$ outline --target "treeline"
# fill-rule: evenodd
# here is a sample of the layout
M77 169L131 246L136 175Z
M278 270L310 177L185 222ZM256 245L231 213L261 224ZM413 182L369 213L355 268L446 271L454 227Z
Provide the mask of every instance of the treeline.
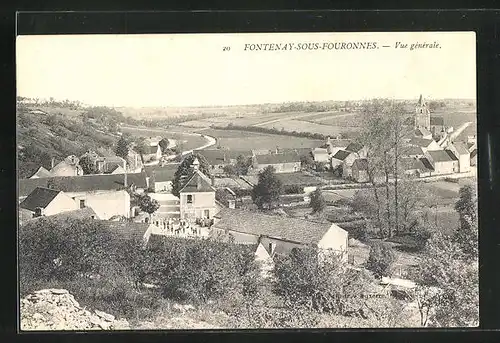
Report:
M161 118L147 119L137 120L139 124L149 127L165 127L170 125L174 125L189 121L193 121L225 116L222 114L200 113L202 114L187 114L168 117Z
M256 126L247 126L237 125L230 123L226 126L216 126L214 125L210 126L214 129L225 130L236 130L253 132L270 134L291 136L307 138L322 140L326 140L327 136L318 133L304 132L290 131L280 130L272 128L267 128Z
M276 108L271 110L270 113L277 113L298 112L325 112L334 110L338 110L340 106L339 104L331 104L308 102L293 102L291 103L287 103L283 104Z
M60 101L56 100L52 97L48 99L31 98L27 97L17 96L16 98L18 105L32 104L36 106L45 106L65 108L76 110L83 108L83 104L79 101L72 101L67 99Z

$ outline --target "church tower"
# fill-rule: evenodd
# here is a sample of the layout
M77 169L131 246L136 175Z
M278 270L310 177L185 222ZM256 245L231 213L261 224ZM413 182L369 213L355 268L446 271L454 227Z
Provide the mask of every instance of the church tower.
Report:
M420 95L420 97L416 107L415 118L415 129L420 128L424 128L428 130L430 130L430 111L422 95Z

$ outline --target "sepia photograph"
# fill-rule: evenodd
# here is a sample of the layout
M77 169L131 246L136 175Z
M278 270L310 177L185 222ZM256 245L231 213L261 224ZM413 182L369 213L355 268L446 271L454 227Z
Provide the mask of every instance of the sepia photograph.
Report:
M22 35L16 37L19 331L223 330L234 329L478 327L479 321L477 170L476 33L464 32L377 32Z

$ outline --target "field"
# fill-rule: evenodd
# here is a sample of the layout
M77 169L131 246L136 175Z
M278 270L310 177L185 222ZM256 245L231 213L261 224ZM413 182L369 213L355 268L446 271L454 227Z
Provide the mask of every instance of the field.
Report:
M299 120L285 120L281 121L275 122L260 126L271 129L284 130L290 132L294 131L299 132L306 132L317 133L325 135L337 135L342 132L349 131L349 128L341 126L336 126L324 125L312 122L305 121Z
M203 134L215 137L217 140L217 144L224 148L227 148L231 150L244 150L275 149L277 146L281 148L312 148L317 147L324 143L324 141L311 139L307 138L268 134L242 131L232 130L221 130L207 129L207 130L198 131Z
M181 132L177 132L169 131L161 129L143 128L124 126L120 129L125 133L129 133L135 136L149 137L152 136L160 136L170 138L178 141L179 146L184 150L190 150L195 149L202 146L208 142L207 139L200 136Z

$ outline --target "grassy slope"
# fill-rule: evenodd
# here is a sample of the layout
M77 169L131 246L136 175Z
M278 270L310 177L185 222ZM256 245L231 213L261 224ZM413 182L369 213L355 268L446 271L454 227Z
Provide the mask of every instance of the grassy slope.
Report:
M45 153L43 157L30 155L25 157L21 152L18 158L20 177L26 177L40 166L50 167L50 161L45 160L50 157L60 160L71 154L79 155L88 149L92 149L100 152L103 154L109 154L110 150L117 138L109 134L99 132L100 128L97 124L89 123L83 124L80 115L82 111L75 110L52 108L40 108L44 111L52 114L48 116L29 113L30 108L18 110L17 137L17 142L18 146L26 147L33 146Z

